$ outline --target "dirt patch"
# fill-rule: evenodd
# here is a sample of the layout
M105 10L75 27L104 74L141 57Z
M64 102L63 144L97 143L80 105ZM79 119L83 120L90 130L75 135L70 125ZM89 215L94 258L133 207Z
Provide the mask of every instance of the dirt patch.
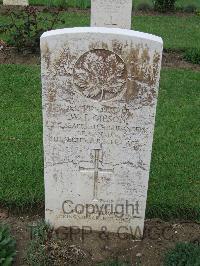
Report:
M171 248L174 247L177 242L183 242L188 241L192 242L196 241L200 242L200 223L181 221L175 221L167 222L157 219L152 219L150 220L146 220L145 225L144 237L141 241L135 240L131 234L127 235L120 235L114 234L84 231L66 228L59 229L56 233L54 231L53 237L47 244L48 251L54 261L53 265L95 265L100 262L112 260L116 260L130 263L135 266L137 262L144 266L158 266L162 264L163 258L166 251ZM42 216L36 215L32 216L24 215L18 216L11 214L6 218L0 220L11 225L12 232L17 242L17 256L14 265L18 266L27 265L24 261L24 255L29 241L31 237L30 226L43 218ZM8 213L5 209L4 213ZM56 234L57 239L54 238Z
M17 254L14 265L18 265L23 266L21 265L26 265L24 262L24 257L27 246L27 244L30 240L30 229L29 225L34 221L37 221L39 218L39 216L31 216L33 217L25 216L12 216L12 215L7 218L1 219L0 218L0 222L6 223L10 225L11 227L11 231L14 238L15 238L17 247L16 246L17 252Z
M18 53L16 48L13 48L7 47L1 50L0 51L0 64L17 64L34 65L39 65L40 63L40 55L38 54L34 54L26 51L23 53Z
M182 53L174 52L165 52L163 53L162 66L165 67L173 68L188 69L194 70L196 71L200 71L200 65L197 64L193 64L188 62L184 60L183 55Z

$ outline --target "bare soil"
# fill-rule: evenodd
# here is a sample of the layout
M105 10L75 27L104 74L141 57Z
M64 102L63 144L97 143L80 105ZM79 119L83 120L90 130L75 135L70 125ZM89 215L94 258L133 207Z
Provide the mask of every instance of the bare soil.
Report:
M27 51L22 52L24 53L19 53L16 48L12 47L5 47L1 50L0 51L0 64L15 64L34 65L39 65L40 63L40 56L39 54L31 53Z
M77 265L81 266L86 265L96 265L101 262L109 261L113 259L117 261L128 262L132 265L136 265L151 266L158 266L162 265L163 258L167 250L174 247L177 242L200 242L200 223L198 223L187 221L173 221L167 222L157 219L145 220L144 238L141 241L135 240L131 234L127 235L122 235L94 232L90 233L90 232L65 229L61 229L56 232L57 240L52 235L52 238L47 244L48 251L52 258L52 265L58 266L63 265ZM12 233L17 242L17 256L14 265L17 266L27 265L24 258L27 246L31 238L30 226L37 223L39 220L43 219L43 215L22 215L18 216L9 212L4 209L0 209L0 221L9 224L11 227ZM55 236L55 231L53 235Z
M165 67L172 68L189 69L196 71L200 71L200 65L198 64L193 64L188 62L184 60L183 55L182 53L174 52L164 52L163 55L162 62L162 66Z

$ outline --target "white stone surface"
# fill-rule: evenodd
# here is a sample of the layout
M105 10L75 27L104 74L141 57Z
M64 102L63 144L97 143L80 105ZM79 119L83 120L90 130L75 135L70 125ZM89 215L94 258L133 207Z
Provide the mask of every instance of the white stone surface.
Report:
M28 0L3 0L3 5L15 5L24 6L28 6L29 5Z
M92 0L91 3L91 26L96 27L105 27L116 28L131 29L131 24L132 4L132 0Z
M92 229L101 231L104 225L110 232L127 232L139 230L143 232L152 145L159 80L162 51L162 39L153 35L127 30L104 28L73 28L46 32L41 37L43 118L44 136L45 198L46 220L56 228L63 226L91 226ZM124 215L119 214L124 207ZM77 214L81 209L83 214ZM87 213L95 210L91 215Z

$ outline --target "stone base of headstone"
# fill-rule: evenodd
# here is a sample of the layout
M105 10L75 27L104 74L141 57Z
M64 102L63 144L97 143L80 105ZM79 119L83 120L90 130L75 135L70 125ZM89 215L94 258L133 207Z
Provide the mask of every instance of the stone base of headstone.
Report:
M28 0L3 0L3 5L12 5L15 6L13 5L22 6L28 6L29 5Z

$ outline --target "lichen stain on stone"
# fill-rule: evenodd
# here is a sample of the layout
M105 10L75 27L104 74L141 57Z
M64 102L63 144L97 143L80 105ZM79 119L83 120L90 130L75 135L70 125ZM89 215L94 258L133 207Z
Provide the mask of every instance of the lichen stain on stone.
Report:
M48 91L48 96L47 94L48 102L54 103L52 102L55 102L56 98L56 89L54 88L50 88Z
M142 88L144 86L149 88L148 96L147 97L146 95L145 102L150 104L155 97L156 95L155 88L158 75L160 60L160 56L156 51L153 56L153 61L152 63L150 52L148 47L147 46L143 47L144 46L137 45L136 47L132 47L130 54L128 55L126 60L128 75L127 90L124 96L125 100L128 101L134 99Z
M140 87L140 85L138 84L133 80L128 79L127 84L127 88L125 93L124 96L125 101L128 102L134 99L137 95L139 91Z
M113 40L112 42L112 46L113 52L114 52L119 55L121 55L123 50L123 44L120 42L116 40Z
M107 50L112 51L117 54L120 55L122 52L124 45L120 42L116 40L113 40L110 46L106 43L102 41L103 42L94 42L89 45L89 50L102 49L103 49Z
M41 46L41 52L42 58L46 64L47 69L49 68L50 64L50 57L51 53L49 47L48 48L48 43L46 42L44 43L42 43Z
M161 56L160 55L158 52L155 52L153 58L153 72L154 78L155 80L158 76L159 72L159 65L161 60Z
M47 101L47 113L55 113L54 110L54 106L56 99L57 92L55 87L53 86L52 82L48 84L47 89L46 95Z
M129 72L132 78L136 81L147 84L149 86L153 86L155 83L157 79L158 70L159 66L160 58L159 54L154 55L153 61L153 65L150 60L151 58L150 54L149 49L148 47L142 47L138 46L136 47L131 49L131 51L129 55L128 54L127 63Z
M109 50L108 45L109 44L103 42L101 43L102 49Z
M102 49L109 50L108 44L104 42L94 42L89 45L89 50Z
M66 76L71 76L73 72L73 62L75 62L76 58L74 55L71 55L69 48L65 47L66 48L63 48L56 60L55 59L53 65L54 71L54 75L63 76L68 77Z
M100 101L106 101L116 97L119 92L126 86L126 90L122 100L128 102L142 96L145 91L146 93L143 104L151 104L152 100L156 97L156 93L155 89L156 83L158 77L160 61L160 55L155 51L152 57L148 45L136 45L131 47L131 51L126 54L124 54L125 45L118 41L113 39L110 49L107 49L109 45L103 42L94 42L90 44L89 51L79 57L71 54L67 44L64 45L63 48L51 64L51 68L48 72L51 70L51 76L54 82L57 76L62 76L67 84L73 87L73 81L79 90L84 96ZM43 42L42 51L42 55L49 69L50 63L50 52L47 44ZM48 91L49 111L53 110L51 105L56 100L56 92L51 89ZM150 88L145 90L143 87ZM83 59L87 61L82 62Z

